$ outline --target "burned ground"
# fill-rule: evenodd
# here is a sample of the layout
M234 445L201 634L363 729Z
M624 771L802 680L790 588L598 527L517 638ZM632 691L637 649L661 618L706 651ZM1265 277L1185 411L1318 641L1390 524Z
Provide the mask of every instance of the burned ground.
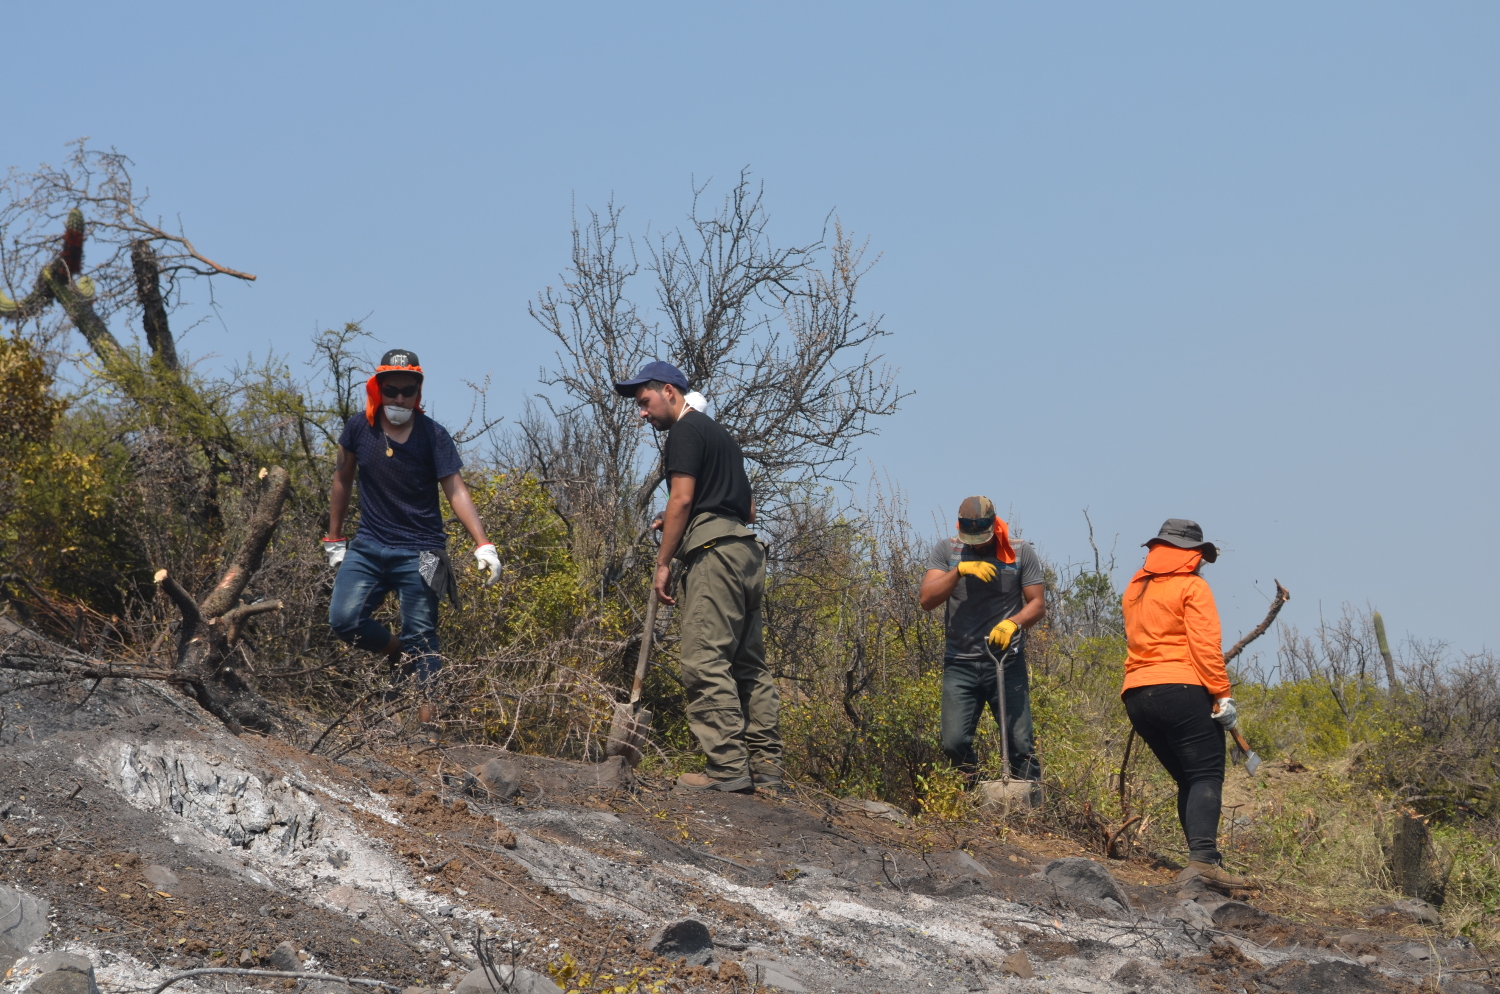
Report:
M84 701L84 688L41 687L7 696L0 768L4 882L50 902L50 931L36 949L71 949L93 959L104 991L147 989L176 972L207 966L270 967L285 942L302 970L373 978L404 987L448 988L468 974L479 934L512 943L516 962L573 990L739 990L748 984L794 990L1163 990L1408 991L1447 973L1446 989L1478 989L1487 960L1465 943L1407 925L1402 936L1370 922L1297 921L1288 895L1239 903L1175 885L1171 869L1139 860L1110 864L1132 908L1071 893L1040 871L1054 858L1081 855L1070 842L992 823L913 824L897 813L807 791L786 798L688 793L615 764L587 766L416 737L397 750L335 762L254 734L231 736L166 689L108 680ZM700 920L712 934L712 962L699 966L652 952L652 936L669 922ZM230 989L295 982L219 976L199 981ZM6 984L13 989L32 981L34 956L17 964Z

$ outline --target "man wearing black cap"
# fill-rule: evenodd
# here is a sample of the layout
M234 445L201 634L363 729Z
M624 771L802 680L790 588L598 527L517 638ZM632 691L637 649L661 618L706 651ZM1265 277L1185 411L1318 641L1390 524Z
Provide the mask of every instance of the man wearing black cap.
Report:
M1040 561L1029 543L1012 539L987 496L965 498L959 509L957 535L938 539L930 554L918 597L924 611L943 605L946 637L941 718L941 744L946 755L972 781L977 775L977 756L972 741L986 703L997 721L1001 720L994 659L1014 647L1017 651L1004 659L1004 712L1009 728L1000 732L1009 736L1010 776L1024 780L1038 781L1042 772L1035 752L1023 631L1039 622L1045 614L1044 579Z
M330 566L338 569L330 602L329 624L341 639L368 651L385 654L395 667L408 658L401 672L426 687L441 665L436 623L440 595L446 594L457 605L457 589L448 557L438 494L439 486L474 542L477 565L489 573L488 584L497 581L501 567L494 545L490 543L471 496L459 473L462 463L450 434L421 411L421 390L424 375L416 355L407 349L388 350L366 385L366 410L350 418L339 440L331 498L329 534L321 541ZM400 599L402 630L398 637L371 616L392 590ZM357 469L360 495L359 531L351 542L342 535ZM420 721L429 722L436 716L430 702L419 706Z
M652 589L662 604L675 604L668 589L672 559L683 562L680 665L687 694L689 723L706 756L705 772L681 775L677 783L688 789L745 793L782 789L782 744L779 728L779 693L765 661L761 612L765 578L765 551L748 525L754 522L753 499L740 447L724 428L687 403L688 381L677 367L660 361L647 364L635 378L614 384L619 395L635 398L642 418L656 430L669 432L663 461L669 484L668 507L653 525L663 532Z

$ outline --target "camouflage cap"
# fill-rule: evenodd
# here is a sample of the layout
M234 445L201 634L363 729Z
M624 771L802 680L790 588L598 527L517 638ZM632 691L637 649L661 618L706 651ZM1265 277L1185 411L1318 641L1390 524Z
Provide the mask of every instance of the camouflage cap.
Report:
M996 513L992 500L983 496L970 496L961 503L958 514L958 533L962 542L972 545L982 545L995 539L994 524Z

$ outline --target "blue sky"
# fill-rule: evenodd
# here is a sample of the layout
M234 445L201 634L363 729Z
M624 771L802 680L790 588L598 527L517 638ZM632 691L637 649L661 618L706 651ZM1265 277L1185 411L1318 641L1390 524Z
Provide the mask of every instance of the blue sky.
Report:
M913 395L863 455L903 487L917 522L948 518L966 493L989 493L1054 560L1086 557L1085 505L1106 548L1118 532L1122 581L1165 516L1195 517L1226 550L1211 574L1229 638L1259 621L1274 576L1294 594L1283 617L1307 628L1345 601L1380 607L1392 629L1476 650L1497 640L1495 371L1500 259L1500 8L1492 4L639 4L635 5L151 4L147 8L85 3L58 14L35 4L8 10L5 79L9 100L0 164L33 167L82 134L131 154L159 212L180 216L205 254L261 276L256 285L220 287L221 321L197 326L183 347L231 359L272 348L301 357L313 330L361 316L383 341L419 350L434 392L491 373L495 407L516 412L551 350L525 306L566 265L571 209L617 199L636 231L680 222L695 178L727 181L747 164L764 180L777 234L790 241L815 238L829 209L884 256L867 281L867 305L886 314L888 355Z

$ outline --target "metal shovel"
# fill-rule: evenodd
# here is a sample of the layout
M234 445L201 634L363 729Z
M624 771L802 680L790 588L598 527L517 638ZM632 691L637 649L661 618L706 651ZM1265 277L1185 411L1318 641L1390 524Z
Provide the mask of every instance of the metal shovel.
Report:
M638 708L654 634L658 598L653 588L650 594L632 690L629 703L616 703L605 751L607 757L623 756L631 768L638 766L642 758L641 748L645 743L653 712Z
M1261 763L1261 759L1255 751L1251 750L1248 743L1236 722L1229 730L1234 740L1236 757L1244 756L1247 773L1253 776Z
M1033 793L1036 783L1032 781L1012 779L1010 759L1010 731L1007 719L1004 696L1004 663L1019 652L1019 645L1014 644L997 659L985 640L981 645L986 655L996 667L997 695L1002 743L1003 772L1001 780L980 782L979 786L984 794L986 806L994 806L1006 811L1018 806L1035 807L1035 800Z

